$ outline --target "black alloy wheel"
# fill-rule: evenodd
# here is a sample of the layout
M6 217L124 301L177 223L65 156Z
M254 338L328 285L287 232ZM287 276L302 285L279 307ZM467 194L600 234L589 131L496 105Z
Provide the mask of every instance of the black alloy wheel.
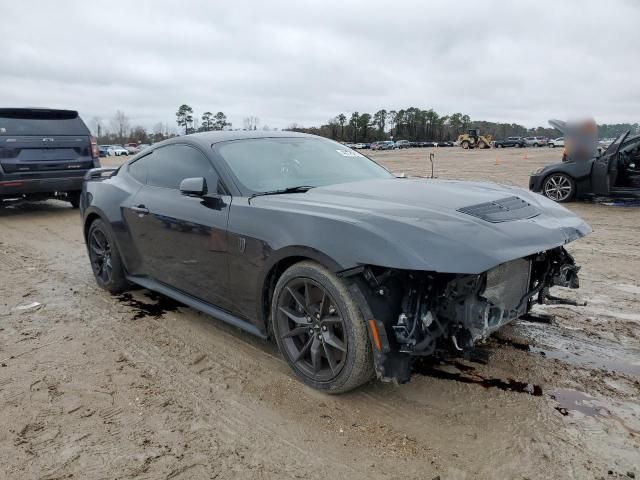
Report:
M94 275L101 280L105 284L111 282L113 270L111 246L104 232L99 229L94 229L91 233L89 240L89 253Z
M313 280L304 278L296 278L288 282L283 293L278 300L278 329L288 358L307 376L317 382L328 382L336 378L344 366L348 345L343 318L336 306L335 302L325 289Z
M92 222L87 233L87 244L89 257L94 276L99 286L113 293L119 293L126 289L128 285L126 279L119 252L112 235L109 229L103 221L98 219Z
M354 389L370 380L374 374L373 351L368 328L362 313L349 288L348 283L321 265L306 259L291 266L281 274L275 286L271 304L271 324L276 342L284 358L297 376L309 386L328 393L341 393Z

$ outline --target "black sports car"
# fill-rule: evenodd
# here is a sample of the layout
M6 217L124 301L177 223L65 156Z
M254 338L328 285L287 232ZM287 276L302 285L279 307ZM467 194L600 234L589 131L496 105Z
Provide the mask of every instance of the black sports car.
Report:
M412 358L449 351L464 352L501 326L527 313L535 301L543 301L551 285L578 287L577 266L562 246L590 232L590 227L562 206L519 188L478 183L396 177L360 153L326 139L296 132L212 132L185 136L159 143L130 159L119 170L96 169L87 174L81 198L82 219L90 261L99 286L118 293L132 283L157 291L256 335L274 338L287 362L302 380L316 388L335 393L354 389L374 376L408 382Z
M597 196L604 197L629 197L636 198L640 197L640 134L629 138L629 130L621 135L601 154L597 154L594 148L594 154L584 157L567 155L562 162L541 167L530 176L530 190L540 193L557 202L567 202L577 198L581 198Z

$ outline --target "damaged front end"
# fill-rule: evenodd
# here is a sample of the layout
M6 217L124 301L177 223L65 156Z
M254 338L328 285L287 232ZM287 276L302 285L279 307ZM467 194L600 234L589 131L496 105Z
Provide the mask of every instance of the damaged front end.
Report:
M551 286L578 288L578 268L570 254L562 246L554 249L504 263L480 274L453 274L400 270L369 266L343 272L343 276L353 278L352 291L360 302L372 332L377 373L380 378L405 382L409 380L412 357L456 353L461 354L472 350L475 343L486 338L507 323L527 314L535 302L544 303Z

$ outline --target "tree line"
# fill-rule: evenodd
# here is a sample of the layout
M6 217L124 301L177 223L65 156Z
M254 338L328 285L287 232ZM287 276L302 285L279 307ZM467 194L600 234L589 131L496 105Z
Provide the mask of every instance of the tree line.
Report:
M113 117L107 122L98 116L92 118L90 125L92 134L97 137L98 144L122 144L126 143L149 144L157 142L173 137L177 136L177 132L175 128L167 123L163 122L156 123L150 130L141 125L132 125L128 116L122 110L117 110Z
M188 134L198 132L202 132L227 129L231 129L232 125L227 119L226 115L221 111L214 114L209 111L205 111L201 116L199 122L197 116L194 115L194 111L192 107L186 104L182 104L176 113L176 124L184 129L184 134Z
M555 138L563 134L553 127L542 127L528 128L519 124L472 120L469 115L457 112L449 115L440 115L432 109L421 109L414 106L406 109L392 110L381 109L373 114L354 112L347 116L343 112L319 127L304 127L294 123L286 129L319 135L339 141L356 143L361 142L366 143L382 140L437 141L454 141L461 134L472 128L480 129L481 134L489 134L496 138L502 138L510 136L540 136ZM600 138L614 137L621 132L628 129L635 133L640 130L639 123L633 124L604 124L598 126Z
M458 113L447 115L440 115L432 109L412 108L388 111L383 108L373 114L353 112L349 115L341 113L319 127L306 127L293 123L286 130L315 134L343 142L369 142L381 140L438 141L456 140L458 135L472 128L479 128L482 134L489 134L496 138L502 138L510 136L542 136L553 138L560 136L561 132L553 128L538 127L530 128L514 123L506 123L472 120L469 115ZM93 117L91 124L93 134L97 137L100 144L153 143L182 134L187 134L197 132L232 129L232 124L223 112L213 113L207 110L198 117L191 106L183 103L176 112L176 123L180 130L165 122L158 122L149 130L140 124L132 126L129 117L118 109L109 122L105 122L99 117ZM640 132L640 125L636 123L598 124L598 138L608 138L615 137L627 130L636 133ZM243 119L243 130L258 130L260 123L259 117L249 116ZM270 130L269 126L263 125L262 130Z
M213 113L206 110L199 118L194 114L194 110L188 105L182 104L176 113L176 123L180 129L180 133L174 127L164 122L157 122L150 131L142 125L131 126L130 119L124 112L118 110L107 124L99 117L93 117L91 124L92 132L97 138L99 144L121 144L128 143L149 144L154 143L183 134L217 130L230 129L232 125L227 119L226 115L222 112ZM250 117L253 126L257 125L258 121L257 117Z

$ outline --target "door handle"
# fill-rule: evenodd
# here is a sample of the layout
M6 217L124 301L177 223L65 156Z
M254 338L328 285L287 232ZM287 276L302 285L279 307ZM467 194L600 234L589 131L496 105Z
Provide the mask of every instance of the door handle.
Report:
M149 213L149 210L143 205L137 205L139 206L135 206L131 207L131 210L141 215L144 215Z

